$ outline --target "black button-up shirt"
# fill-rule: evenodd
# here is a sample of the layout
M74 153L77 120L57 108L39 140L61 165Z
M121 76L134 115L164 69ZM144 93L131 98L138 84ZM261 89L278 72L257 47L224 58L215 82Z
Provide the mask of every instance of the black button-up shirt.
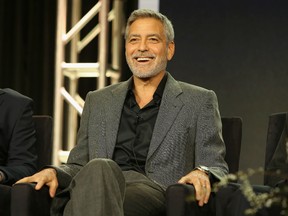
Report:
M145 165L149 147L154 127L158 113L163 93L167 79L167 73L161 81L158 86L153 96L153 99L144 107L140 109L136 101L133 91L133 87L134 83L132 78L129 88L124 104L123 108L118 132L117 141L114 151L113 160L120 166L122 170L134 170L145 174Z

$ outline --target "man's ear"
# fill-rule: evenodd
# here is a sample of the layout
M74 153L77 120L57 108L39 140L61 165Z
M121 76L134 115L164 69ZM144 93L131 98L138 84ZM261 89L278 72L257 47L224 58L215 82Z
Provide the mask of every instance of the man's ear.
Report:
M171 60L174 55L175 49L175 45L174 41L172 41L168 44L168 48L167 57L168 61Z

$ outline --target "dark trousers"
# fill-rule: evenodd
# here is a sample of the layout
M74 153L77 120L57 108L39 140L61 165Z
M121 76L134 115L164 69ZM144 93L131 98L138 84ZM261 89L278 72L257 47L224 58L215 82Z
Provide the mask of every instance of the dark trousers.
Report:
M74 177L68 189L69 194L66 193L70 198L65 207L63 215L66 216L125 216L158 216L165 215L165 191L158 185L140 173L133 171L122 171L118 165L114 161L107 159L94 159L81 169L79 173ZM68 198L61 194L62 199Z
M246 211L247 210L251 208L251 206L246 197L244 196L239 184L230 183L230 184L225 187L221 188L217 193L215 201L216 203L215 204L217 212L216 216L247 216ZM254 215L255 216L280 216L281 208L281 207L277 205L273 205L270 207L264 207L258 210ZM259 195L259 194L264 193L270 193L268 192L272 189L268 186L260 185L254 185L253 188L254 192Z

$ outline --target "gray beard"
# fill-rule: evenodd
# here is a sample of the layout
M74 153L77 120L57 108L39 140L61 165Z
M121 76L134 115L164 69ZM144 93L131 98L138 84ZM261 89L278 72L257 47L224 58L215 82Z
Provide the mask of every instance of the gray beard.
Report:
M163 62L165 61L161 62L161 64L158 64L153 70L144 72L138 70L132 66L128 63L128 65L134 76L138 77L139 78L150 78L155 76L165 69L167 65L167 62Z

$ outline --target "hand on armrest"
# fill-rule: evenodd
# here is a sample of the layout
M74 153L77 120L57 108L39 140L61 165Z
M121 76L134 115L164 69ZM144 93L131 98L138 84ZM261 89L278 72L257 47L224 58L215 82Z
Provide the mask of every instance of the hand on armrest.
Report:
M198 205L201 206L208 203L211 191L211 186L210 182L209 177L206 173L200 170L193 170L185 176L181 178L178 182L178 183L183 184L190 184L194 185L195 189L196 199L198 201Z
M39 190L45 185L47 185L49 187L49 191L50 197L54 198L57 189L58 187L58 182L56 172L56 170L52 168L46 168L35 174L31 176L27 177L24 178L16 182L15 184L24 183L36 183L35 190Z

